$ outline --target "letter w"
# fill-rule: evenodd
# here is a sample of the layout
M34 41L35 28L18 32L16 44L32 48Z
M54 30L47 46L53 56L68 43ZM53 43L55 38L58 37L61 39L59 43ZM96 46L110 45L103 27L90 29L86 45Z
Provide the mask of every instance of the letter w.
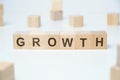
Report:
M68 43L69 48L70 47L71 47L73 42L73 38L69 39L70 38L63 39L65 38L62 38L63 46L66 47Z

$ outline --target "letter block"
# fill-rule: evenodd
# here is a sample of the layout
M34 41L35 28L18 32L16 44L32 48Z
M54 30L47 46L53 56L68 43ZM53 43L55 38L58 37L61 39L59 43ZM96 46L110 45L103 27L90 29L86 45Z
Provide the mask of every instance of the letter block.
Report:
M92 41L90 40L92 40L92 36L93 36L91 32L77 32L76 35L77 39L76 44L76 49L91 49L91 45Z
M3 18L4 17L0 16L0 26L3 26Z
M33 28L37 28L40 27L41 24L40 23L41 19L40 21L40 16L29 16L28 19L28 26Z
M58 20L62 20L63 18L63 14L62 10L60 11L51 11L51 20L56 21Z
M13 36L13 41L15 50L16 49L28 49L29 47L29 45L28 38L29 40L28 35L30 33L26 33L22 32L24 33L15 33Z
M46 38L45 38L47 41L46 45L47 43L47 49L60 49L60 33L46 33Z
M0 4L0 16L3 16L3 4Z
M114 66L116 67L112 67L111 72L111 80L120 80L120 67Z
M111 26L118 26L119 24L119 14L117 13L112 13L108 14L108 25Z
M117 51L117 55L118 53L117 58L118 56L117 61L117 66L119 66L120 68L120 44L118 44Z
M60 32L60 49L75 49L76 48L75 44L76 46L76 36L74 32L70 33L72 32Z
M83 16L70 16L70 26L77 27L82 27L84 25L83 22Z
M29 48L32 49L46 49L47 47L46 41L47 43L47 41L45 33L44 32L36 33L38 32L34 33L30 33L28 34L29 40L28 39L29 44Z
M91 40L92 41L91 44L91 49L107 49L107 33L104 31L92 31L92 34L93 36Z
M0 80L14 80L14 67L12 63L4 62L0 62Z

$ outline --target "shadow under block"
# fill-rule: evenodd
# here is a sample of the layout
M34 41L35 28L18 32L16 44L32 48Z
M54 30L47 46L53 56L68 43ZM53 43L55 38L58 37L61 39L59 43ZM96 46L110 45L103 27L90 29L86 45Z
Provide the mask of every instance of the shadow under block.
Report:
M3 16L3 4L0 4L0 16Z
M70 16L70 23L69 21L70 25L70 26L77 27L82 27L84 25L83 16Z
M63 18L63 11L62 10L58 11L53 11L55 10L51 11L51 20L55 21L60 20L64 19Z
M74 32L70 33L72 32L61 32L60 35L60 49L75 49L76 48L75 44L76 46L76 36Z
M4 17L0 16L0 26L3 26L3 18Z
M120 45L119 43L117 50L117 55L118 53L117 58L117 66L119 66L120 68Z
M107 32L103 31L92 31L91 34L92 32L92 37L91 42L92 40L91 45L91 49L107 49Z
M0 80L14 80L14 67L12 63L4 62L0 62Z
M112 67L111 72L111 80L120 80L120 67L114 66L116 67Z
M40 16L29 16L28 19L28 27L34 27L32 28L36 27L34 28L39 28L41 24L40 22L41 20L40 21Z
M30 33L15 33L13 36L13 40L14 48L17 49L29 49L29 45L30 46L28 41L29 37L28 34Z
M118 26L119 24L119 14L115 13L111 13L110 15L109 13L107 17L108 21L108 25L111 26Z

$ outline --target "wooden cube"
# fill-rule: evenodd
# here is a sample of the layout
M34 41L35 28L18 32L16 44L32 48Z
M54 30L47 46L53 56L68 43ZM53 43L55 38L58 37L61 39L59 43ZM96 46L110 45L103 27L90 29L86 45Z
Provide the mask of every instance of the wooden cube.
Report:
M27 31L26 33L24 32L22 32L20 33L15 33L13 36L13 41L15 50L16 49L28 49L29 47L28 38L29 40L28 35Z
M82 27L84 25L83 20L83 16L70 16L70 20L69 24L70 22L70 26L77 27Z
M3 18L4 17L0 16L0 26L3 26Z
M29 49L46 49L47 47L47 43L46 45L47 40L46 37L45 32L39 32L41 33L35 32L31 33L28 34L29 40L28 41L29 45Z
M117 55L118 53L117 58L117 66L119 66L120 68L120 44L118 44L117 51Z
M52 10L57 11L62 10L62 0L52 0Z
M115 13L112 13L108 14L108 25L111 26L118 26L119 24L119 14Z
M111 72L111 80L120 80L120 67L116 66L114 67L112 67Z
M54 32L55 33L50 32L48 33L46 33L46 38L45 39L47 40L45 44L47 45L47 49L60 49L60 33Z
M76 43L76 49L91 49L91 44L92 46L91 42L92 44L92 36L93 36L91 32L77 32L76 35L77 38Z
M61 11L51 11L51 20L56 21L64 19L63 18L63 12Z
M76 48L75 44L76 46L76 36L74 32L60 32L60 49L75 49Z
M29 16L28 19L28 26L31 28L39 28L41 24L40 23L41 19L40 21L40 16Z
M3 4L0 4L0 16L3 16Z
M93 31L91 32L93 36L91 40L92 42L91 41L92 46L91 44L91 49L107 49L107 32L103 31Z
M12 63L4 62L0 62L0 80L14 80L14 67Z

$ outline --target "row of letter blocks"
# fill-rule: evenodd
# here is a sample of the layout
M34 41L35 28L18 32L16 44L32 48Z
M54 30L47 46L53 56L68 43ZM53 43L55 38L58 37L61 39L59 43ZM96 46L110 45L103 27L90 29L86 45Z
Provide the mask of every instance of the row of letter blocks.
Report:
M14 80L14 67L12 63L6 62L0 62L0 80Z
M52 33L44 32L36 33L38 32L34 33L30 32L24 33L15 33L13 37L14 48L17 49L107 49L107 33L104 31L88 31L84 32L68 32Z
M0 26L3 26L3 6L4 5L0 4Z
M118 56L117 61L117 65L113 67L112 66L111 73L111 80L120 80L120 45L118 45L118 53L117 58Z

